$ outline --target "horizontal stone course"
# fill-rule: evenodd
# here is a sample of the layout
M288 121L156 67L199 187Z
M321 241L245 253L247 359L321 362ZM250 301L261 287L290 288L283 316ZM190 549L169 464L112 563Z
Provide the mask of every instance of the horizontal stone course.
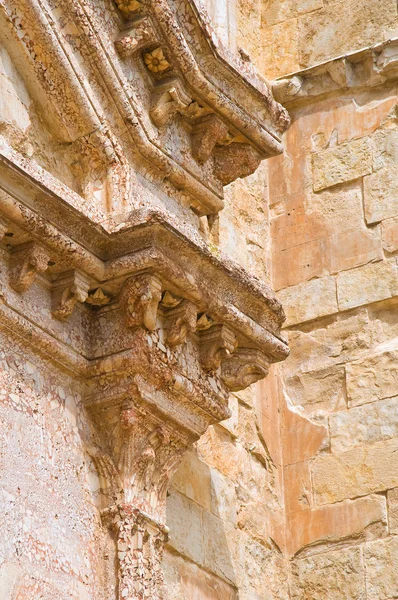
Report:
M391 349L385 352L381 352L360 360L354 361L346 366L346 380L347 394L349 405L355 406L395 396L398 390L398 350Z
M350 270L341 272L337 276L337 285L338 305L340 310L345 310L386 299L394 297L398 295L398 268L396 260L393 258L388 260L372 263Z
M332 277L324 277L287 288L279 292L278 297L284 307L286 315L286 325L288 326L312 320L338 311L336 292L336 280Z
M339 184L357 179L372 172L372 150L369 138L364 138L355 140L312 154L313 183L314 191L319 191Z
M364 177L364 196L365 218L368 225L376 223L388 218L396 217L398 214L398 165L394 168L390 167L376 172Z

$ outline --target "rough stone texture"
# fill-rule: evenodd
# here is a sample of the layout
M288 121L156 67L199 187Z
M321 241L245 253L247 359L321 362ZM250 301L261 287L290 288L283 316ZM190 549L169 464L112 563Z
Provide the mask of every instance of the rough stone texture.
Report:
M0 421L0 600L144 600L391 600L397 597L398 469L397 447L398 233L396 176L398 156L397 47L397 8L395 0L192 0L135 2L3 0L0 9ZM284 314L271 289L276 289L287 316L281 333Z

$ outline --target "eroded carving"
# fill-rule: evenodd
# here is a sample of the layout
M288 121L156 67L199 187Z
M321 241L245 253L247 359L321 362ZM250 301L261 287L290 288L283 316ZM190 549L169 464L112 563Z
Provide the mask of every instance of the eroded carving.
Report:
M52 296L52 313L54 317L60 320L64 320L71 316L75 306L79 302L84 303L88 297L88 293L90 286L89 279L82 273L78 271L70 271L63 274L53 283Z
M237 343L235 333L228 327L224 325L214 325L200 334L200 358L202 367L206 370L211 371L215 371L220 367L222 360L229 357L235 350Z
M157 34L152 21L149 17L144 17L132 28L126 32L123 32L115 42L115 45L120 55L124 58L134 55L138 51L154 43L158 42ZM149 65L147 66L152 70Z
M0 218L0 242L1 242L7 232L8 228L6 221Z
M215 164L214 171L217 178L221 181L224 186L234 181L235 179L245 177L255 172L261 161L261 157L254 147L248 144L234 142L228 145L218 146L214 149Z
M150 52L144 53L144 61L148 69L149 70L154 73L159 73L167 70L171 66L165 56L162 48L160 46L154 50Z
M156 326L157 314L158 306L162 297L162 284L157 276L150 274L145 274L130 278L126 281L121 294L121 302L124 306L126 323L128 327L136 327L144 325L149 331L153 331Z
M235 350L233 354L223 361L221 376L224 382L231 391L237 391L245 389L250 385L265 377L268 373L270 363L270 359L257 349L241 347Z
M220 142L228 136L228 128L218 116L213 113L198 120L194 127L192 135L192 153L194 158L201 164L207 161L210 157L217 143Z
M152 107L150 111L150 116L153 122L159 127L167 125L175 116L178 113L182 113L188 109L192 102L192 98L187 94L179 80L174 80L171 84L169 83L164 87L156 92L152 98Z
M197 308L193 303L187 300L184 300L175 307L168 310L166 314L167 342L170 346L176 346L184 343L188 334L195 331L197 322Z
M16 291L21 293L27 291L32 284L37 274L43 273L47 270L50 257L48 251L43 247L35 242L27 242L29 243L13 248L10 260L10 284Z

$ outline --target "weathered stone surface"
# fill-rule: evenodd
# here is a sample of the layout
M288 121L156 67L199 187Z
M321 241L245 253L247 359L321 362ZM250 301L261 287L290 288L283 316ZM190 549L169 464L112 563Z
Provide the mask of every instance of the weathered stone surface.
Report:
M398 537L393 537L388 540L384 540L371 543L365 546L364 557L366 568L366 575L367 597L371 600L388 600L398 596Z
M398 435L398 397L375 401L370 404L365 404L356 408L351 408L347 411L341 411L329 417L330 432L331 438L331 448L334 453L340 453L350 448L364 444L368 444L397 437Z
M210 511L212 504L212 486L211 475L209 467L199 459L194 452L189 452L184 456L178 469L174 475L172 484L173 488L190 499L195 501L199 505Z
M383 246L386 251L390 253L396 252L398 249L398 218L389 219L383 220L382 225L382 234Z
M336 280L332 277L324 277L284 289L278 293L278 297L281 301L285 309L286 317L286 325L289 326L315 319L338 311L336 293Z
M170 544L176 550L199 565L203 565L205 557L205 542L203 534L203 510L194 502L177 492L171 492L168 498L167 505L167 517L170 529ZM189 522L189 528L186 527Z
M372 152L370 140L365 138L350 142L313 154L312 158L313 176L313 183L314 191L320 191L335 185L354 180L372 172Z
M347 377L347 392L348 400L350 405L358 405L386 398L395 396L397 391L398 379L397 350L393 349L384 352L378 353L362 360L353 362L347 365L346 369Z
M367 265L351 270L339 273L337 277L337 285L338 305L341 310L345 310L378 301L398 295L398 268L395 259L392 259Z
M364 178L364 196L365 216L367 224L373 224L398 215L398 168L390 167L372 174Z
M398 442L396 438L373 444L360 446L336 455L334 454L319 456L314 460L311 468L312 472L315 500L316 504L326 504L340 501L346 499L381 491L398 486Z
M296 560L294 566L295 577L293 587L293 600L311 600L315 598L319 600L361 600L366 600L366 591L364 577L364 566L360 548L354 548L345 550L334 551Z
M319 416L323 413L324 415L340 411L346 407L345 388L345 373L343 367L330 367L316 371L312 371L291 376L286 378L286 389L289 397L294 405L303 407L306 414L310 414Z
M388 518L389 528L390 532L394 534L398 533L398 487L388 491L387 496Z

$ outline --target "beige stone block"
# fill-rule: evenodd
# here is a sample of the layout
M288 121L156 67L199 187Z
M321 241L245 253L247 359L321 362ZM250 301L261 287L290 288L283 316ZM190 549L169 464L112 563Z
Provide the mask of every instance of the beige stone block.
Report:
M290 19L290 20L268 27L263 27L261 32L262 36L261 54L258 60L259 67L266 77L272 79L288 73L296 72L299 68L299 38L298 23L297 19Z
M170 552L165 552L163 564L163 568L167 590L167 596L168 600L236 600L237 597L235 589L221 579L200 568L190 561L186 560L182 557Z
M178 469L174 475L171 482L171 486L179 492L183 494L207 510L211 510L212 502L212 485L210 469L203 461L199 460L195 452L187 452L184 456L180 464Z
M371 543L366 545L364 555L366 571L367 600L391 600L398 597L398 537L392 537L392 538Z
M398 439L392 439L370 445L359 446L337 455L331 454L320 455L314 459L311 467L314 495L317 504L326 504L386 490L398 486Z
M334 453L339 453L362 444L369 444L380 441L398 437L398 395L397 397L383 400L344 411L338 413L330 416L329 421L331 441L331 448Z
M372 136L373 154L373 165L375 171L388 167L395 168L398 164L398 128L396 124L396 108L395 106L383 124L385 126L378 128Z
M343 367L333 367L318 370L304 373L298 373L286 379L286 392L294 405L303 407L307 414L327 414L341 410L346 407L345 390L345 373Z
M363 227L348 230L344 230L331 236L329 241L330 247L330 262L328 265L331 273L337 273L341 271L351 269L358 266L383 259L383 253L381 239L381 232L380 228L374 228L371 230Z
M207 431L200 439L197 444L198 454L201 460L218 471L223 474L232 481L238 481L248 469L248 456L246 451L238 440L236 440L224 429L217 426L211 426Z
M246 584L244 587L248 600L285 600L289 597L288 582L288 564L286 559L281 553L259 543L246 534L242 532L238 542L242 548L244 559L243 567L246 578Z
M387 496L388 520L389 527L390 533L398 534L398 488L393 489L388 491Z
M292 600L365 600L366 596L364 576L364 567L360 549L358 547L320 554L306 558L296 560L293 567L294 573Z
M354 269L342 272L337 275L337 286L338 304L340 310L345 310L396 296L398 293L398 269L395 259L391 259L365 265Z
M395 0L346 0L331 4L325 1L325 9L306 15L300 19L299 33L300 37L300 65L304 68L350 52L355 48L356 49L372 45L390 37L397 26L397 8Z
M268 0L264 5L262 11L262 24L266 27L282 22L297 16L298 15L308 13L323 7L323 0L301 0L299 3L295 0L286 0L282 2L279 0Z
M172 490L167 500L167 523L170 530L170 544L176 551L194 561L199 565L204 565L204 548L203 525L203 509L194 502L175 491Z
M392 253L398 251L398 217L382 221L382 239L383 247L387 252Z
M376 172L364 178L364 196L365 216L367 224L373 224L388 218L396 217L398 214L398 167L393 168L387 168Z
M378 400L395 396L398 391L398 350L391 350L374 355L362 360L355 361L346 366L347 391L348 401L351 406L355 406Z
M235 583L237 567L239 567L239 552L237 546L237 538L234 526L230 523L222 520L210 513L204 511L203 522L203 532L205 555L205 565L209 570L228 582Z
M292 556L305 547L309 553L313 545L322 543L324 545L336 543L342 539L353 538L358 542L378 538L387 534L387 525L386 502L384 497L377 495L372 495L367 497L326 506L315 509L301 510L288 516L287 533L287 551Z
M278 298L282 302L286 315L286 325L288 326L308 321L330 314L338 312L336 292L336 280L332 277L324 277L290 287L283 290L278 293Z
M211 469L211 510L214 515L226 521L236 523L237 517L237 502L235 484L215 469Z
M335 147L329 148L318 153L313 153L312 158L313 182L314 191L319 191L335 185L354 180L372 172L372 155L371 146L369 138L363 138L345 143Z

